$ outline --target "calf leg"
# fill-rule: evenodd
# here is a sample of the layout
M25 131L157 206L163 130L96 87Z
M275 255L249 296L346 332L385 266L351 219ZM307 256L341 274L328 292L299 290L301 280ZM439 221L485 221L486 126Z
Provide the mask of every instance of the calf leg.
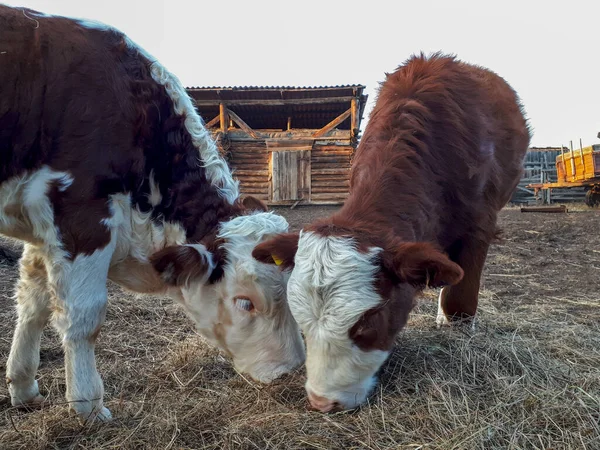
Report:
M455 247L456 251L451 254L453 261L460 265L464 272L464 277L457 285L444 287L440 293L438 303L438 312L436 320L438 326L450 324L452 322L470 322L475 316L478 304L478 298L481 276L490 243L473 238L461 240Z
M77 255L73 261L63 260L58 264L54 264L50 272L50 282L55 291L57 302L54 318L54 326L62 336L65 355L66 385L66 397L71 407L83 421L91 421L95 419L106 421L111 419L110 411L103 406L103 383L96 368L95 355L95 342L105 318L107 299L107 274L115 243L111 242L106 248L96 250L92 255Z
M12 344L7 363L6 379L13 406L34 405L42 402L45 398L40 395L35 377L39 364L41 335L50 315L50 303L51 295L48 289L48 278L43 258L32 245L26 244L20 262L20 277L17 287L16 295L18 316Z

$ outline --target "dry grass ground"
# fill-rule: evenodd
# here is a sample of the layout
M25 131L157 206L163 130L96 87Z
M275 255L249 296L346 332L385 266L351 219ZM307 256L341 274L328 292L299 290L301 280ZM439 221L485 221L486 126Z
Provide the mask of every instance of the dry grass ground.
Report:
M39 379L48 400L42 410L24 412L11 408L5 386L0 387L0 449L85 448L191 448L224 449L236 448L341 449L600 449L600 211L579 211L568 214L521 214L517 209L507 209L500 214L506 240L492 249L485 272L478 328L474 331L463 329L435 330L436 292L427 292L398 341L396 349L381 373L381 381L369 404L355 412L324 415L308 410L304 395L302 371L268 386L257 385L236 374L227 360L200 340L177 306L162 298L136 298L111 285L108 317L97 348L98 365L106 385L106 400L115 418L113 423L82 428L64 404L64 378L61 346L58 338L50 329L43 338ZM11 295L17 272L15 266L4 260L0 265L0 373L4 371L14 323ZM329 212L329 208L282 209L294 227Z

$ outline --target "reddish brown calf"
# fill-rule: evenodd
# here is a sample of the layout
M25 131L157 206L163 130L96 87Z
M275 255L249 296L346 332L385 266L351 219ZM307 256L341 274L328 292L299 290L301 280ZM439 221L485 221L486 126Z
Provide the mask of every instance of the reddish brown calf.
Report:
M272 262L274 257L293 269L288 286L288 296L292 313L304 332L307 344L308 393L310 398L319 398L317 409L329 410L334 403L349 408L362 403L373 386L375 373L386 358L400 329L405 325L417 291L425 286L445 286L441 293L438 323L472 318L476 313L481 275L490 242L495 238L497 214L510 198L522 174L522 162L530 141L530 133L517 95L502 78L488 70L461 62L452 57L436 54L430 57L414 56L385 79L353 163L350 196L339 212L326 219L305 227L300 235L283 235L257 246L253 254L259 261Z

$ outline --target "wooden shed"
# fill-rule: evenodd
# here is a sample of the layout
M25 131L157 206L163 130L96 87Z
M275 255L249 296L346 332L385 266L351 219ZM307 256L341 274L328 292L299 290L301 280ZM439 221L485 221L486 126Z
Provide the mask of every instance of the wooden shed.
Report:
M301 204L341 204L348 195L351 160L357 145L360 125L367 99L362 84L324 87L192 87L187 90L196 103L196 107L219 144L240 183L242 194L250 194L272 205Z

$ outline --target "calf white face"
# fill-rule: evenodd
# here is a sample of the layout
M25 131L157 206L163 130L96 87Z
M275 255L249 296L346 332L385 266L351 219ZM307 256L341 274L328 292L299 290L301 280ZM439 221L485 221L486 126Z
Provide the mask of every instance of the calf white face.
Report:
M418 285L456 283L462 278L462 269L427 243L403 243L393 251L361 244L349 236L323 236L314 232L305 232L300 235L283 235L259 245L252 254L259 260L268 262L269 256L293 269L288 284L288 301L293 315L305 335L307 347L307 376L306 389L311 406L324 412L338 408L351 409L364 402L374 386L376 373L389 355L397 333L406 323Z
M256 380L265 383L291 371L302 363L305 357L304 347L298 326L290 312L286 298L286 287L288 275L271 265L261 263L253 259L251 254L254 247L270 235L287 230L287 222L281 217L267 212L238 217L222 225L220 236L224 241L222 245L226 255L222 278L215 282L210 282L209 278L214 270L213 256L203 245L190 245L170 247L153 256L153 264L167 283L175 287L170 291L181 302L203 336L230 356L237 370L246 373Z
M381 298L375 288L374 281L378 268L377 255L382 249L373 249L361 254L350 239L339 237L324 237L311 233L304 233L300 238L295 259L295 266L289 280L288 295L291 310L304 333L307 345L307 376L306 389L311 405L326 412L338 405L345 409L354 408L365 400L375 384L375 373L390 353L385 350L364 351L351 340L349 331L366 311L376 307L381 303Z

